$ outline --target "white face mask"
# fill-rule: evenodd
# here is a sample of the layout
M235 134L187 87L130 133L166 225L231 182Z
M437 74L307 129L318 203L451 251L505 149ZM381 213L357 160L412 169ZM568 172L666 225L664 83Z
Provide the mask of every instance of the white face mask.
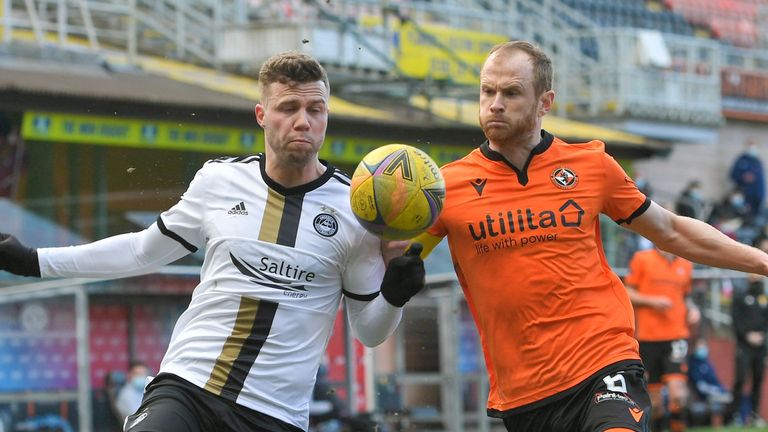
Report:
M759 150L757 147L753 146L747 149L747 154L751 155L756 157L759 156Z

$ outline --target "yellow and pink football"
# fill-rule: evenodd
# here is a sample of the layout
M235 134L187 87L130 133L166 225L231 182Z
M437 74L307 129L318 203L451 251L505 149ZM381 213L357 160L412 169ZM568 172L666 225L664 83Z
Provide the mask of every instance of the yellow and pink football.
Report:
M403 240L412 238L428 229L436 220L442 209L445 196L444 182L438 166L425 152L412 146L401 144L390 144L375 149L366 155L358 165L352 177L350 196L351 207L357 219L366 230L386 240Z

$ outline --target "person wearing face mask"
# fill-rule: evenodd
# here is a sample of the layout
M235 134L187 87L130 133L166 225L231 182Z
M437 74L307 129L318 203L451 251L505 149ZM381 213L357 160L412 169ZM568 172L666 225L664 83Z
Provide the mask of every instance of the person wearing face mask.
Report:
M695 179L690 181L680 195L675 203L675 212L679 215L702 220L706 205L701 189L701 184L699 180Z
M124 386L119 390L116 402L116 407L121 420L130 415L134 414L141 404L146 383L146 379L149 375L149 369L147 365L139 361L131 362Z
M763 277L755 274L749 274L746 289L735 292L732 306L733 328L736 336L735 375L732 391L734 398L728 409L727 415L728 419L736 423L744 423L759 426L765 425L765 421L758 414L761 401L761 392L764 374L765 358L768 353L766 346L766 333L768 329L768 296L765 291ZM751 411L745 420L741 418L741 411L744 394L743 387L751 376L751 389L748 396L750 403ZM761 249L768 248L768 240L763 240L759 246Z
M695 347L688 361L688 378L694 393L694 399L705 402L708 408L709 418L708 424L718 427L723 425L723 412L726 404L732 401L732 396L721 382L714 367L709 358L709 348L706 340L701 338L696 341Z
M735 160L730 171L730 178L734 182L737 189L742 193L752 215L760 212L765 193L763 164L760 158L759 150L757 142L755 138L751 137L747 139L745 151Z
M751 223L750 209L741 191L734 189L729 192L714 208L709 217L708 222L719 230L732 238L736 238L739 230L746 224Z

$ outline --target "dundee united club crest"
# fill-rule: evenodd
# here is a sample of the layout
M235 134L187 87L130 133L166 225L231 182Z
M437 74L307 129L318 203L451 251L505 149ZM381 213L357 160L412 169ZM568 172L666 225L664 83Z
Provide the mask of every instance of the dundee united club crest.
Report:
M568 168L562 167L554 170L551 175L551 179L554 185L561 189L571 189L575 187L578 182L578 177L574 171Z

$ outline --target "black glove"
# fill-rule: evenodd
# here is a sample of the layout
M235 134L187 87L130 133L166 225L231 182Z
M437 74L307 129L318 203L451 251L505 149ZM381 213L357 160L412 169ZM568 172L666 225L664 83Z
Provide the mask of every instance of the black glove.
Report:
M0 269L22 276L29 276L40 277L39 261L36 249L27 247L22 244L12 235L0 233Z
M387 302L397 307L402 307L408 300L419 292L425 286L425 270L423 261L420 256L423 246L419 243L413 243L407 252L403 255L395 258L391 260L384 275L380 290L383 296Z

